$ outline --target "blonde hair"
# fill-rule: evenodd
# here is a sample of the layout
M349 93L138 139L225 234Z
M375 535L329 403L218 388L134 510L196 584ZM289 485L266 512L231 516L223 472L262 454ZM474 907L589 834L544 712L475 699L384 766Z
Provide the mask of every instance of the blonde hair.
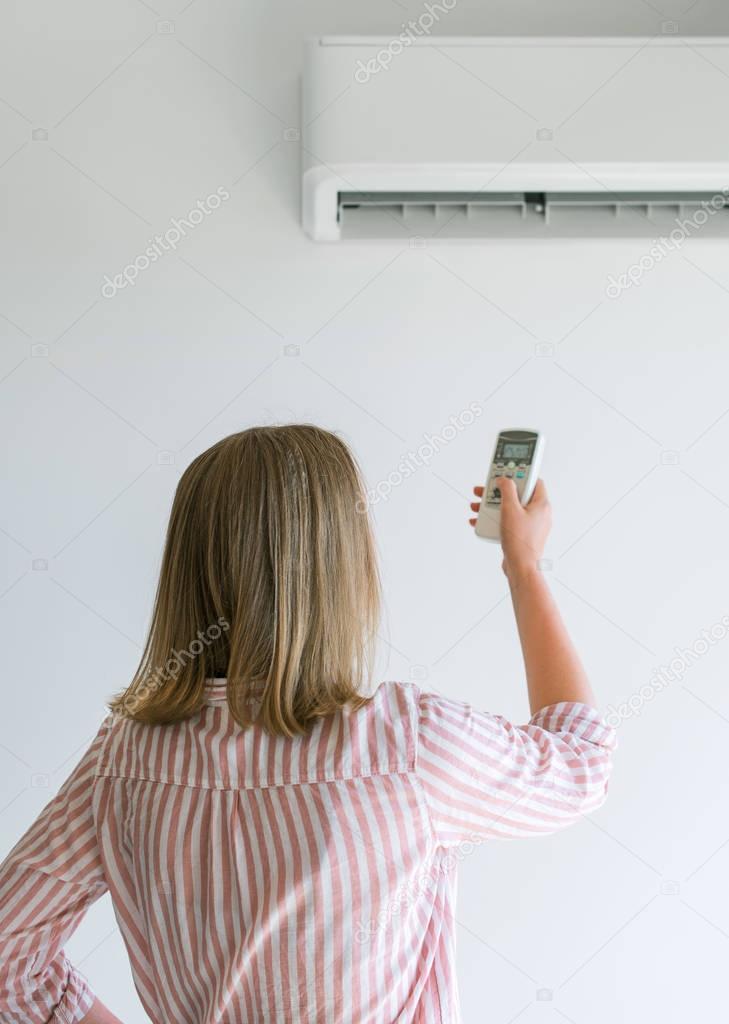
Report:
M360 471L346 444L332 433L308 424L253 428L224 438L197 457L183 473L174 496L150 628L141 661L129 686L110 701L111 710L140 722L163 723L187 719L202 706L206 678L227 676L227 702L235 719L243 726L251 724L254 689L261 700L255 718L270 732L290 736L304 732L313 720L347 705L359 707L367 700L361 689L371 667L380 606L380 589L375 550Z

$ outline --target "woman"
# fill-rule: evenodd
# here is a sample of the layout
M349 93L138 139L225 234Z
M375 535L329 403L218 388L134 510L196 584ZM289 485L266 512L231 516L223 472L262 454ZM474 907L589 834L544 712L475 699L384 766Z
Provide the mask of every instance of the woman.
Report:
M614 736L599 718L587 680L538 567L551 520L543 484L522 509L511 480L502 485L503 556L524 656L532 719L524 727L406 684L385 683L368 698L365 685L378 618L378 573L361 478L349 450L337 436L312 426L254 428L225 438L197 458L183 474L174 499L151 626L142 661L129 687L115 697L93 743L72 775L0 867L0 1022L116 1022L65 956L62 947L90 904L109 889L143 1007L155 1024L407 1022L446 1024L460 1020L455 975L454 864L485 838L523 837L558 830L603 803Z

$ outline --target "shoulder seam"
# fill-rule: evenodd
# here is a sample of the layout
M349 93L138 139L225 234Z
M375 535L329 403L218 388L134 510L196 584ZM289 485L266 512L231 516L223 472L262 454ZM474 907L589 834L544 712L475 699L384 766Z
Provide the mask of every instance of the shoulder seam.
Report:
M102 721L97 732L97 737L100 737L99 746L93 769L92 778L97 778L100 774L100 768L103 756L105 753L107 743L110 736L114 718L114 713L110 711L105 716Z
M418 742L419 708L420 689L416 684L397 682L393 685L405 691L406 707L407 714L406 718L408 734L406 740L406 760L409 771L416 771L417 767Z
M435 827L426 789L418 769L418 759L420 735L421 700L422 692L419 687L414 686L415 706L416 715L415 720L414 754L412 775L424 809L430 833L431 842L435 845L440 845Z

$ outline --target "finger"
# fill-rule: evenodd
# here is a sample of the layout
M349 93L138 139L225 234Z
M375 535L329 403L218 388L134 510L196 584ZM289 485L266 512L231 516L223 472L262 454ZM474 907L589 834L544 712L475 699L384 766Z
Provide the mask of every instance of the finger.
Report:
M470 518L469 520L469 524L470 526L475 527L477 520L476 518Z
M477 497L482 497L482 496L484 492L484 487L482 486L476 486L473 488L473 492Z
M480 510L480 503L476 502L477 503L471 503L470 506L471 510L475 512L479 512Z
M509 506L518 504L518 495L515 483L513 479L509 477L503 477L498 479L498 485L501 495L502 506Z

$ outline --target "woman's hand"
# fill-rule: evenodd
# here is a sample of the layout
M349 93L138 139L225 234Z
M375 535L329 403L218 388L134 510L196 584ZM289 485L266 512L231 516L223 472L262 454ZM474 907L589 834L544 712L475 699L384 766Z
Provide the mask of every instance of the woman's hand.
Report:
M517 580L527 573L537 568L537 563L543 554L545 544L551 528L551 508L543 481L538 480L532 497L526 506L522 506L513 479L505 477L499 479L499 489L501 493L500 520L501 543L504 556L502 568L511 582ZM474 487L474 494L481 499L484 487ZM470 505L473 512L478 512L481 502L475 502ZM468 520L475 527L476 518Z

